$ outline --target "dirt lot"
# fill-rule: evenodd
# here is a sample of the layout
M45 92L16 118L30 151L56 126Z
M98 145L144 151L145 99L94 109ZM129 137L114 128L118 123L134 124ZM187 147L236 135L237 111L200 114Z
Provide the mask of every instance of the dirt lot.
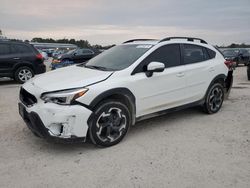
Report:
M99 149L90 144L83 144L65 145L48 143L34 136L28 129L19 116L17 111L18 91L20 86L11 81L0 81L0 187L99 187L199 187L219 188L238 187L250 188L250 81L247 80L245 67L237 68L235 81L230 98L225 102L221 111L214 115L205 115L197 108L185 110L141 122L132 127L124 141L113 147L105 149Z

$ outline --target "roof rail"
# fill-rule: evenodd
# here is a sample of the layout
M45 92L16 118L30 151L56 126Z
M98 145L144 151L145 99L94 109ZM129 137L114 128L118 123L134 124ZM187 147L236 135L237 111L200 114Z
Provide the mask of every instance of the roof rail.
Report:
M122 43L124 44L137 41L148 41L157 40L155 39L131 39L133 40L129 40Z
M187 37L168 37L163 39L158 43L160 43L166 41L168 41L172 39L187 39L187 41L190 41L199 40L201 43L208 44L205 40L199 38Z

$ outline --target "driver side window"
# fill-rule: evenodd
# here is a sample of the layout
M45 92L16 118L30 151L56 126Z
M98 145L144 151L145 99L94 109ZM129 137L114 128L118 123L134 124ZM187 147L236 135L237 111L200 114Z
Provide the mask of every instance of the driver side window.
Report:
M139 72L143 72L147 71L147 65L152 62L159 62L164 63L166 68L178 66L181 64L181 58L180 49L180 45L178 44L170 44L161 47L157 49L153 52L140 63L136 68L134 72L134 74Z

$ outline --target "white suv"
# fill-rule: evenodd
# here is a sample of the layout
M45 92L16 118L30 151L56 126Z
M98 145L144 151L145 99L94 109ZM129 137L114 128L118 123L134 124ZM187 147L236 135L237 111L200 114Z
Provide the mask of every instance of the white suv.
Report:
M85 63L49 72L32 79L23 85L20 91L19 113L35 135L48 139L70 141L85 141L88 136L94 144L101 146L111 146L120 142L126 134L130 126L143 119L184 108L198 105L202 106L207 113L211 114L219 111L223 102L226 89L226 85L231 85L226 82L229 70L221 53L202 39L179 37L170 37L162 40L140 39L127 41L106 51Z

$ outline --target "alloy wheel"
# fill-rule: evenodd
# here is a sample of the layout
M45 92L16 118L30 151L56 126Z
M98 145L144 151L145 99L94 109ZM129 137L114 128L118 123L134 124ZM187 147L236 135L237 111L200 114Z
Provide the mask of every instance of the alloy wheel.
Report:
M103 112L99 117L96 124L97 128L96 136L103 142L113 142L120 138L123 134L123 131L125 131L127 120L125 115L121 109L117 108L110 108L107 112Z
M21 69L18 74L19 81L20 79L22 82L26 82L27 81L33 77L33 75L31 71L27 69Z
M210 94L208 103L211 110L213 111L217 111L221 106L223 102L223 92L221 88L217 87L215 87L211 92L211 94Z

